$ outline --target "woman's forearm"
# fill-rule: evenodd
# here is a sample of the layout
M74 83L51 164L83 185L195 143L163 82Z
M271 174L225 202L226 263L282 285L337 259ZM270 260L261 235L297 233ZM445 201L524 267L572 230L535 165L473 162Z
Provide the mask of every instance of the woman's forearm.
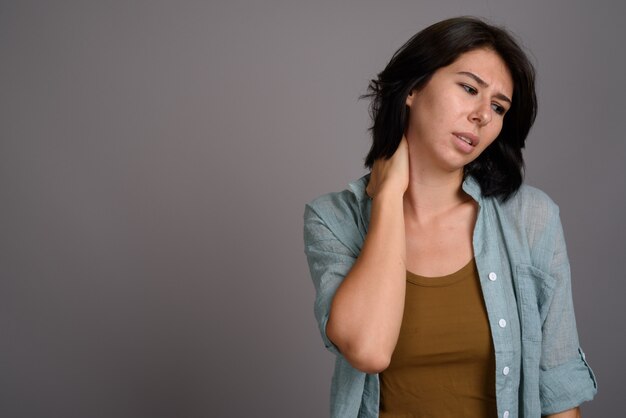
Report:
M385 369L388 365L397 341L403 314L406 283L406 248L403 207L403 193L396 190L381 190L373 200L371 216L368 232L360 255L334 296L326 329L327 335L353 367L369 373L379 372Z

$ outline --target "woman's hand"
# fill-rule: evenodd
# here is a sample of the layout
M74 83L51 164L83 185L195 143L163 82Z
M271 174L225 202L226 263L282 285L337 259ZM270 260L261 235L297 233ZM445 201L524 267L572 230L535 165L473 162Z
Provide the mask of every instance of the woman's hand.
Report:
M366 189L367 194L372 198L379 194L382 190L389 190L393 193L400 193L402 196L408 187L409 181L409 162L408 143L405 136L403 136L397 149L393 155L388 159L379 159L374 162L369 182Z

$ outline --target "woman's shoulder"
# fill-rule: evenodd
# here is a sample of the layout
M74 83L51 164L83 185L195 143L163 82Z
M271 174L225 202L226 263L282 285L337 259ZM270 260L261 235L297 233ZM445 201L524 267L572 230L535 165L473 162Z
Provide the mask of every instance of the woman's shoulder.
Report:
M536 187L524 183L511 197L500 205L503 209L509 212L517 218L524 219L530 216L535 222L543 219L551 219L558 215L559 211L559 207L549 195L545 192Z
M305 205L304 218L305 228L312 230L319 229L315 225L331 231L336 237L346 244L357 244L364 239L366 233L371 203L365 191L369 178L368 174L352 182L343 190L322 195L314 199Z
M364 210L368 203L369 198L365 191L369 178L369 174L367 174L349 184L347 188L343 190L324 194L307 203L305 207L305 219L307 214L310 216L314 214L324 219L341 218L348 216L352 216Z
M558 206L548 194L537 188L524 183L517 192L506 201L498 205L500 213L500 219L507 224L508 229L523 237L529 248L550 248L561 232L561 224Z

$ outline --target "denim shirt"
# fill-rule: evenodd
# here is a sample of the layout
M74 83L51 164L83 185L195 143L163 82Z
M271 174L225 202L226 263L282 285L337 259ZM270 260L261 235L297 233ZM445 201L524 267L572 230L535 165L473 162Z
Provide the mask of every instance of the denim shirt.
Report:
M567 410L593 398L597 391L596 379L579 345L571 292L570 271L558 208L548 196L539 190L526 185L504 203L495 198L482 196L479 184L471 177L467 177L461 187L480 205L473 235L473 248L494 346L496 363L496 394L498 418L538 418L543 415ZM337 356L331 386L331 417L369 418L379 416L379 374L367 374L352 367L328 338L325 331L333 295L359 255L367 233L371 210L371 201L365 191L369 178L369 174L350 184L346 190L321 196L305 206L304 233L305 250L316 292L314 311L325 346Z

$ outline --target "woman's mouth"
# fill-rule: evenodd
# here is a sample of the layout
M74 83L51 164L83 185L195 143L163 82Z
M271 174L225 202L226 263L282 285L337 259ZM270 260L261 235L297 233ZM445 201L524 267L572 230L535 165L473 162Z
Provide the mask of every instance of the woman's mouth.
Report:
M473 144L471 140L471 139L464 137L465 136L456 135L458 138L464 141L470 145L474 145Z
M467 132L455 132L454 135L461 140L466 143L473 147L477 146L479 142L479 138L475 135L471 133Z

